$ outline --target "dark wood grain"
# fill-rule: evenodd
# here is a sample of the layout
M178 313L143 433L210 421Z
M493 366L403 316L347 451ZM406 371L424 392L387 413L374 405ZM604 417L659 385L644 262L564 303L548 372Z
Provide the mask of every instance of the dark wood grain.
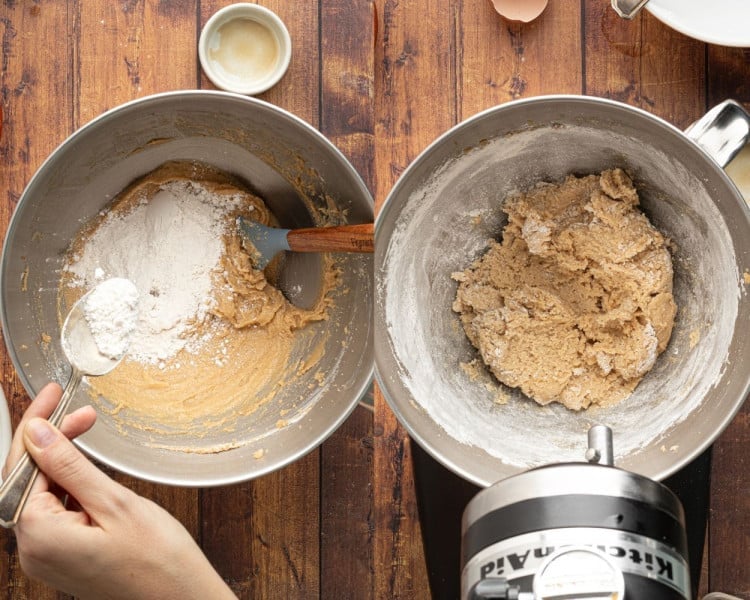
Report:
M710 589L745 597L750 596L750 574L747 558L750 554L750 497L746 492L750 487L750 470L748 466L748 447L750 443L750 405L746 402L739 414L715 443L713 457L711 511L708 536L708 584ZM725 48L709 45L707 70L708 90L708 107L712 106L728 98L737 100L750 110L750 49Z
M320 551L321 583L320 598L373 598L375 567L373 560L373 446L372 441L373 413L361 405L321 448L321 540ZM322 0L321 5L321 76L320 129L346 156L362 176L370 190L373 186L375 31L375 8L371 0Z
M380 206L400 174L422 149L453 124L456 118L455 85L456 12L453 2L434 0L415 2L386 1L377 2L379 37L375 89L376 134L375 139L375 183L376 206ZM387 406L381 393L376 389L374 435L375 448L373 485L375 490L374 553L376 567L375 598L428 598L429 588L418 519L409 437Z
M708 586L710 590L718 590L745 598L750 594L750 577L747 566L747 558L750 554L750 498L746 492L750 483L748 471L747 448L750 443L750 407L745 407L713 447L711 517L709 523L708 554Z
M551 3L542 15L530 24L508 23L494 10L491 3L484 0L463 0L460 4L457 55L457 120L462 120L482 110L501 103L530 96L550 94L576 94L582 92L581 19L580 0L563 0Z
M372 223L366 224L347 225L327 227L317 227L292 230L286 235L290 250L302 252L374 252L373 240L374 228Z
M647 110L683 129L704 113L705 107L705 44L682 35L662 24L646 11L642 11L632 22L618 17L606 2L595 0L585 0L585 72L584 89L587 94L618 100Z
M73 130L73 76L70 49L60 42L52 52L48 40L65 40L71 35L74 11L64 4L48 2L38 4L24 3L4 4L1 21L3 29L2 60L2 104L4 124L0 145L1 179L3 189L0 204L0 225L4 235L11 215L27 182L46 157ZM9 598L44 600L67 597L25 577L21 570L15 548L15 539L10 531L0 530L0 589ZM8 400L13 424L18 422L29 401L3 345L2 350L3 388Z
M747 75L750 71L750 48L731 48L709 45L707 55L707 69L708 105L712 106L728 98L732 98L744 104L745 108L750 108L750 79Z

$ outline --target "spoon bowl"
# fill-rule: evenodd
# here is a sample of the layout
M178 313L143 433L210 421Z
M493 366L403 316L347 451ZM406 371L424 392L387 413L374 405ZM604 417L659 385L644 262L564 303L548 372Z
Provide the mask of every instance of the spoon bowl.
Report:
M83 296L75 303L65 319L61 331L61 341L63 350L74 371L78 371L81 376L102 376L112 371L124 357L121 356L115 359L105 355L98 351L95 338L86 320L84 307L87 300L96 288L94 288Z

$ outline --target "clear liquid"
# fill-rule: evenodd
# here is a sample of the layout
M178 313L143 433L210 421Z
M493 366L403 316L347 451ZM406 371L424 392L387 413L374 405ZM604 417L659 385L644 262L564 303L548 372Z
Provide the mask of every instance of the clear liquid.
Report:
M262 80L272 73L277 62L279 54L279 47L276 39L270 30L260 23L250 19L235 19L224 24L219 28L214 42L209 50L209 58L217 64L223 72L224 77L241 82L253 82Z

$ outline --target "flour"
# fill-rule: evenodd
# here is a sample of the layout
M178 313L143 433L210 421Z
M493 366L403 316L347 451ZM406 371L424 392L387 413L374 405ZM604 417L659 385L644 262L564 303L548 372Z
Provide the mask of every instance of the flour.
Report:
M113 360L120 360L127 351L138 322L139 293L137 289L133 283L127 279L121 278L111 278L97 285L85 299L83 303L83 314L98 350L100 354Z
M143 363L160 365L183 349L197 351L203 340L188 335L193 326L204 321L213 305L212 291L212 274L217 268L224 249L222 237L227 228L227 213L238 206L238 198L213 193L197 183L186 181L174 181L164 184L149 198L145 198L127 212L111 212L107 214L67 269L73 276L73 285L90 286L98 279L105 277L126 278L133 282L141 295L140 317L130 346L129 357Z

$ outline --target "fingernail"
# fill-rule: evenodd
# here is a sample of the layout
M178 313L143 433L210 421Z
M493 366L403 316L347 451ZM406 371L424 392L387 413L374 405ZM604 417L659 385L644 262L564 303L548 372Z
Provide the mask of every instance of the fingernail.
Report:
M57 433L55 429L45 420L40 418L33 418L27 425L25 430L31 441L37 448L44 448L48 446L56 439Z

